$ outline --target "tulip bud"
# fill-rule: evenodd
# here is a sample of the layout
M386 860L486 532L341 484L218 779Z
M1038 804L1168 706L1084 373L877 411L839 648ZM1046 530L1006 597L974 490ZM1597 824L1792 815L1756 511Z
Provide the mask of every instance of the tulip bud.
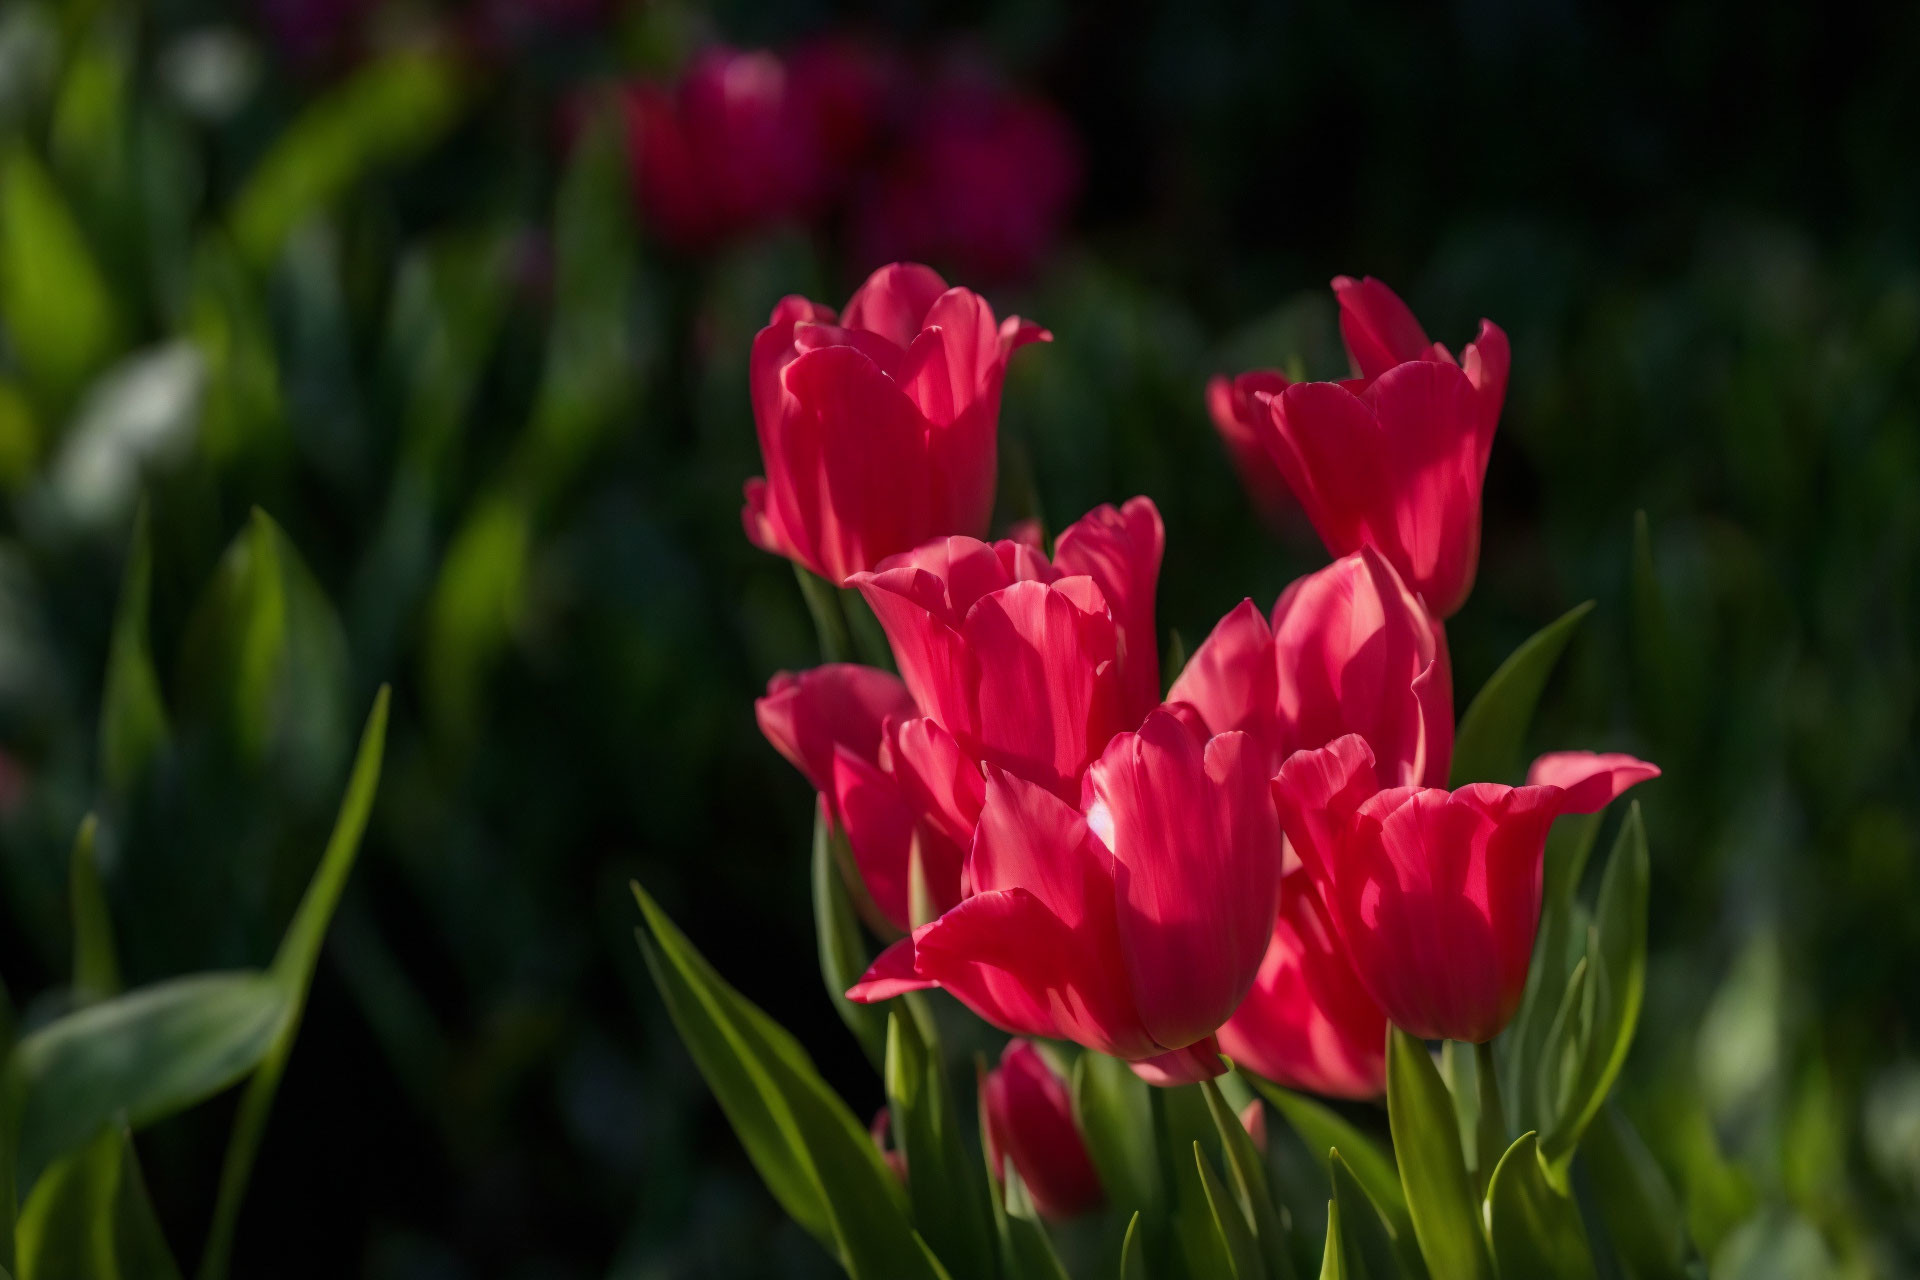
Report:
M1102 1186L1074 1117L1068 1090L1030 1041L1016 1038L1006 1045L999 1064L985 1076L981 1088L988 1159L997 1176L1004 1179L1004 1164L1010 1160L1043 1217L1057 1221L1074 1217L1097 1206L1104 1197Z

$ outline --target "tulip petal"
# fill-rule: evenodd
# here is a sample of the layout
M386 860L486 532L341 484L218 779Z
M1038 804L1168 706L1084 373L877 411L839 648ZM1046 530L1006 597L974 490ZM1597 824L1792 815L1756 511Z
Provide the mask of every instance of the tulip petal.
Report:
M1223 617L1191 656L1166 696L1166 703L1191 705L1212 734L1236 730L1248 732L1274 748L1278 743L1274 712L1278 690L1273 634L1260 609L1249 598Z
M910 801L940 833L963 847L971 844L985 797L985 779L978 763L964 753L952 734L930 717L915 717L895 724L889 742L892 768Z
M1155 627L1155 598L1164 549L1164 524L1154 503L1142 495L1129 500L1119 509L1102 504L1063 531L1056 541L1053 562L1064 574L1089 576L1099 588L1113 614L1118 636L1126 721L1134 723L1160 702L1161 676Z
M962 636L946 619L950 615L944 583L932 573L918 567L902 566L851 575L847 584L858 588L885 632L900 675L918 708L942 723L957 736L972 734L978 719L976 693L978 678L976 663Z
M1483 468L1504 402L1511 358L1508 340L1503 330L1489 321L1483 320L1476 340L1465 348L1461 360L1462 367L1479 398L1482 416L1481 435L1478 446Z
M846 992L846 998L857 1003L874 1003L911 991L928 989L938 984L916 973L916 955L914 937L908 936L885 948L858 982Z
M1585 814L1598 812L1634 785L1661 775L1657 766L1623 753L1594 753L1583 750L1544 754L1531 765L1527 778L1528 784L1558 787L1564 791L1560 812Z
M1231 1014L1250 984L1269 937L1277 898L1280 854L1278 824L1266 792L1267 750L1244 734L1225 734L1203 747L1173 715L1156 710L1136 733L1119 735L1088 772L1087 787L1094 800L1090 820L1113 854L1114 889L1127 976L1142 1022L1156 1043L1181 1048L1210 1033Z
M1331 282L1340 307L1340 328L1345 346L1362 376L1372 380L1401 362L1428 360L1433 345L1413 313L1391 288L1373 277L1357 280L1342 275Z
M909 868L915 832L915 816L895 780L844 748L837 749L833 760L832 791L840 823L846 832L857 870L870 898L887 922L904 933L911 927ZM946 896L949 903L957 899L957 887Z
M1007 1044L998 1065L983 1081L982 1100L990 1162L997 1171L1010 1158L1041 1214L1051 1220L1064 1220L1094 1208L1103 1198L1102 1186L1074 1119L1071 1099L1065 1086L1029 1041L1017 1038Z
M1203 1081L1224 1074L1227 1069L1214 1036L1208 1036L1184 1048L1143 1059L1132 1060L1129 1064L1136 1075L1150 1084L1162 1087L1171 1087Z
M1372 513L1389 505L1390 465L1380 426L1369 406L1345 387L1329 383L1297 383L1267 400L1273 428L1263 437L1274 463L1329 551L1336 556L1352 553L1368 541Z
M1118 680L1113 668L1117 645L1113 622L1086 580L1064 579L1056 585L1022 581L980 599L969 612L962 631L978 672L977 726L980 745L986 757L1064 792L1120 725Z
M850 299L843 314L843 324L880 334L903 349L908 348L924 326L924 319L935 300L948 290L945 281L931 268L915 263L892 263L873 272Z
M904 684L888 672L854 663L828 664L798 673L779 672L770 680L766 695L755 701L755 716L766 739L821 792L832 794L835 750L842 747L868 763L877 761L885 722L890 718L914 714L914 704Z
M1360 734L1348 734L1320 748L1297 752L1285 762L1270 785L1281 823L1289 842L1325 896L1351 814L1379 790L1372 752Z
M1484 423L1478 395L1465 373L1450 364L1421 361L1402 364L1381 375L1365 392L1377 416L1380 433L1388 445L1390 497L1370 521L1376 545L1401 567L1410 584L1440 616L1451 616L1470 591L1477 561L1480 527L1480 503L1487 456L1480 446Z

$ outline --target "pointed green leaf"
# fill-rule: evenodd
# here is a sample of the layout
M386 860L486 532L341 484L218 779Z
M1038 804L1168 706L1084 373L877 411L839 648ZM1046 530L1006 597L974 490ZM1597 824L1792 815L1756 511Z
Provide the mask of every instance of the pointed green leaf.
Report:
M223 1166L218 1200L199 1274L203 1280L222 1280L227 1272L233 1237L259 1143L300 1027L320 949L359 850L381 776L390 699L389 687L380 687L365 727L333 830L310 885L286 932L271 973L283 992L288 1012L274 1043L243 1096Z
M1395 1280L1404 1273L1401 1259L1406 1253L1418 1254L1417 1242L1396 1240L1391 1230L1339 1152L1335 1150L1329 1153L1334 1198L1340 1207L1343 1243L1349 1269L1354 1274L1372 1280ZM1424 1269L1413 1273L1424 1275Z
M1324 1104L1256 1077L1249 1077L1255 1088L1278 1109L1304 1142L1325 1163L1325 1153L1336 1147L1371 1200L1398 1234L1411 1237L1412 1226L1395 1162L1381 1147Z
M832 826L823 810L816 813L811 870L818 958L823 980L836 1012L878 1071L883 1068L887 1036L887 1010L880 1006L852 1002L845 994L864 974L870 961L834 847L846 838Z
M83 1005L119 994L121 981L111 919L98 867L96 846L97 818L90 814L82 821L70 860L70 903L74 936L73 987L76 1005Z
M1124 1210L1144 1211L1150 1219L1159 1213L1166 1193L1161 1181L1159 1154L1154 1147L1154 1121L1148 1086L1124 1062L1089 1050L1076 1060L1071 1078L1074 1115L1110 1201Z
M1580 1148L1610 1244L1634 1280L1687 1280L1687 1259L1692 1251L1682 1211L1670 1182L1630 1121L1614 1104L1604 1106L1584 1137Z
M1264 1160L1237 1114L1227 1103L1216 1081L1208 1080L1201 1084L1218 1133L1235 1197L1252 1230L1268 1275L1277 1280L1291 1280L1293 1270L1288 1253L1284 1228L1266 1176Z
M1468 1176L1452 1101L1424 1044L1395 1027L1389 1033L1388 1101L1391 1131L1410 1217L1425 1262L1436 1277L1483 1280L1491 1275L1479 1218L1479 1201Z
M127 1133L109 1129L85 1147L56 1163L40 1178L21 1213L16 1244L22 1280L179 1280L180 1274L152 1208Z
M1494 672L1463 715L1455 738L1450 785L1457 787L1474 781L1513 781L1519 773L1525 737L1548 678L1579 623L1593 607L1592 600L1575 607L1527 640Z
M907 1187L915 1228L951 1272L965 1280L992 1277L991 1224L980 1166L962 1139L960 1121L939 1056L924 1040L914 1018L901 1008L888 1014L885 1080L894 1140L911 1172Z
M1603 1104L1629 1053L1644 997L1649 866L1648 850L1639 805L1632 804L1611 854L1600 891L1590 968L1602 981L1597 985L1593 1024L1571 1090L1541 1147L1542 1157L1559 1180L1578 1145L1583 1132Z
M238 247L257 268L272 261L286 236L304 221L323 210L372 168L403 158L430 145L454 122L461 99L459 67L450 56L408 51L368 65L338 87L313 102L276 141L241 190L232 207L230 226Z
M1499 1280L1593 1280L1596 1273L1579 1214L1574 1202L1550 1183L1540 1161L1535 1134L1524 1134L1509 1148L1496 1169L1486 1198L1489 1235Z
M17 142L0 152L0 314L14 359L47 405L62 409L119 347L121 326L108 285L62 195L42 163L24 143Z
M1224 1247L1236 1280L1258 1280L1266 1274L1259 1247L1243 1211L1226 1190L1204 1155L1199 1143L1194 1142L1192 1149L1198 1176L1214 1226Z
M24 1188L50 1163L88 1143L120 1114L137 1128L185 1109L233 1084L257 1066L273 1043L287 1016L286 990L269 974L255 972L197 974L144 987L69 1014L23 1038L16 1048L11 1077L21 1109L18 1158Z
M637 883L633 888L646 922L637 935L650 971L677 1029L763 1179L784 1208L828 1249L857 1280L910 1280L941 1275L908 1223L904 1193L865 1129L819 1076L805 1052L791 1036L724 982Z
M143 502L136 515L134 531L114 621L103 691L99 731L101 771L109 790L124 794L144 773L149 763L170 741L170 729L149 647L148 618L150 603L151 557L149 514Z
M1054 1248L1028 1192L1014 1167L1009 1163L1006 1168L1006 1198L1005 1213L998 1221L1002 1245L1001 1258L1002 1268L1009 1280L1069 1280L1065 1267Z
M1588 1007L1587 976L1590 967L1584 956L1574 965L1543 1042L1534 1080L1530 1084L1536 1096L1535 1111L1547 1115L1560 1115L1569 1082L1569 1066L1577 1061L1582 1047L1580 1042L1582 1010Z
M1506 1079L1512 1083L1506 1094L1510 1122L1516 1130L1541 1129L1552 1118L1539 1113L1536 1092L1531 1086L1538 1076L1547 1038L1560 1003L1572 965L1577 962L1574 941L1582 935L1575 927L1576 904L1574 898L1604 814L1567 815L1555 821L1545 849L1541 921L1520 1007L1501 1041Z
M1120 1280L1149 1280L1141 1239L1141 1213L1136 1210L1131 1216L1122 1242Z
M1340 1224L1340 1214L1338 1201L1329 1201L1327 1216L1327 1233L1320 1280L1372 1280L1347 1267L1346 1260L1346 1251Z

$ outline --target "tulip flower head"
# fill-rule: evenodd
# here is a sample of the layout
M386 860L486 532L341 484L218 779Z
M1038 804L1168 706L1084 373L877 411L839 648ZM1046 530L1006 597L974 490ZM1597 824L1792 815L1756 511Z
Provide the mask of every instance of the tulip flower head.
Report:
M1065 1085L1030 1041L1016 1037L1005 1046L999 1063L982 1079L980 1099L989 1165L1004 1182L1004 1166L1010 1160L1041 1214L1054 1222L1073 1218L1099 1205L1104 1197L1103 1188L1073 1114L1071 1100Z
M1572 753L1543 757L1522 788L1477 782L1453 791L1417 786L1381 787L1371 749L1354 733L1290 758L1273 781L1274 798L1291 845L1309 874L1358 979L1392 1022L1416 1037L1480 1043L1491 1039L1509 1022L1522 997L1540 911L1543 847L1553 818L1567 812L1596 812L1632 785L1659 775L1657 767L1630 757Z
M897 263L873 273L840 314L796 295L783 299L755 340L750 360L752 404L766 475L747 481L742 523L754 545L792 559L835 584L937 536L985 534L996 485L999 404L1007 358L1019 347L1051 336L1014 316L998 322L985 299L965 288L949 288L931 268Z
M1255 435L1332 554L1343 555L1367 546L1377 549L1440 617L1449 617L1465 602L1475 576L1479 546L1483 481L1506 387L1510 356L1506 336L1487 320L1459 358L1428 339L1406 304L1378 280L1339 277L1333 285L1340 302L1342 335L1360 376L1349 381L1268 385L1277 375L1248 375L1215 398L1233 417L1228 441ZM1264 423L1234 396L1240 387L1268 412Z
M1143 1077L1160 1084L1207 1078L1223 1070L1213 1033L1245 997L1268 944L1279 896L1280 834L1272 802L1265 795L1268 765L1264 746L1237 731L1207 738L1170 711L1155 710L1137 731L1119 734L1086 772L1079 804L1069 804L1047 787L989 767L983 807L965 867L961 903L884 951L848 997L871 1002L913 989L940 986L987 1020L1013 1033L1067 1039L1129 1061Z

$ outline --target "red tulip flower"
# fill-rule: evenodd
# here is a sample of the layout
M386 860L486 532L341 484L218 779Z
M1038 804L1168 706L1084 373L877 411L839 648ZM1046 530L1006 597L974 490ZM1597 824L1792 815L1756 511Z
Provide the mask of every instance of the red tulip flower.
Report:
M1252 983L1272 930L1279 893L1280 831L1266 788L1267 750L1244 733L1225 733L1206 740L1170 711L1156 710L1137 731L1118 735L1087 771L1078 805L1004 770L988 769L984 803L963 877L963 901L884 951L848 997L867 1002L939 985L988 1021L1012 1033L1069 1039L1133 1063L1140 1075L1162 1085L1211 1077L1223 1070L1213 1032L1233 1013Z
M1292 383L1278 370L1256 370L1230 378L1215 376L1207 387L1208 412L1246 489L1260 513L1273 521L1293 505L1287 481L1267 448L1266 437L1271 429L1271 413L1266 400L1283 392Z
M1341 277L1333 282L1341 307L1342 334L1361 377L1340 383L1299 383L1253 394L1269 408L1269 422L1261 434L1272 460L1333 555L1342 555L1370 545L1380 552L1441 617L1451 616L1464 602L1474 581L1479 547L1482 486L1508 376L1509 348L1503 331L1483 320L1477 339L1456 360L1445 347L1430 342L1406 305L1379 280Z
M1158 700L1158 662L1152 607L1164 540L1160 517L1150 500L1136 497L1121 508L1101 507L1059 535L1051 562L1026 543L954 537L935 541L847 580L860 589L885 631L902 677L920 708L945 731L963 755L1044 785L1066 799L1078 797L1080 775L1119 731L1135 727Z
M998 323L987 301L963 287L949 289L939 275L922 265L896 264L874 272L840 314L799 297L783 298L753 344L750 373L753 408L766 476L747 481L742 522L755 545L794 560L835 584L938 536L985 533L995 491L1000 394L1007 358L1019 346L1051 336L1014 316Z
M1218 1034L1221 1050L1238 1065L1288 1087L1334 1097L1361 1099L1377 1097L1385 1088L1386 1017L1355 974L1306 870L1298 867L1284 877L1278 921L1250 993Z
M1630 786L1659 774L1657 767L1630 757L1569 753L1541 758L1534 769L1535 782L1518 788L1479 782L1454 790L1408 786L1381 789L1372 753L1362 736L1352 734L1290 758L1273 781L1273 793L1287 836L1314 884L1360 981L1392 1022L1416 1037L1483 1043L1498 1034L1515 1012L1522 996L1539 916L1544 844L1552 821L1563 812L1596 812Z
M1395 785L1444 783L1450 765L1453 731L1450 665L1442 628L1385 559L1369 547L1291 583L1274 607L1271 626L1249 600L1228 614L1193 654L1166 697L1167 702L1190 705L1210 731L1245 730L1270 746L1274 768L1297 750L1321 746L1349 732L1361 732L1374 752L1382 775Z
M985 1075L980 1088L988 1161L996 1176L1004 1180L1004 1164L1010 1160L1041 1214L1053 1222L1073 1218L1099 1205L1105 1195L1075 1118L1067 1089L1030 1041L1016 1038L1006 1045L998 1065Z

